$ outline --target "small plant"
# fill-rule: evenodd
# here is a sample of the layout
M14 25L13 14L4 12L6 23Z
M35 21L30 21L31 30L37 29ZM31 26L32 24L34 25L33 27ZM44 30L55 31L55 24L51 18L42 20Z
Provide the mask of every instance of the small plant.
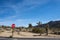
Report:
M5 31L0 31L3 32Z
M41 34L45 32L46 31L42 28L35 28L31 31L35 33L40 33L40 37L41 35Z

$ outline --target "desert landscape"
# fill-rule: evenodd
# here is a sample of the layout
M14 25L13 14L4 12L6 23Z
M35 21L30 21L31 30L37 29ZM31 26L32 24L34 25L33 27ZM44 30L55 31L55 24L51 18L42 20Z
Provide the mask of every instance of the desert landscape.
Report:
M14 28L7 26L1 26L0 29L0 37L8 37L13 38L11 37L16 38L60 38L60 32L56 29L53 28L53 30L51 29L50 28L48 24L46 24L45 23L45 27L40 27L44 25L44 24L40 24L40 21L38 24L38 28L37 26L35 27L33 27L30 23L27 28L23 27L17 27L13 26ZM55 26L55 25L54 24L54 26ZM14 30L13 31L13 29L14 29Z
M0 40L60 40L60 0L0 0Z
M60 38L60 35L49 34L48 36L45 36L45 34L42 34L42 36L39 36L39 34L27 32L18 32L21 34L19 34L16 32L14 32L13 37L20 38ZM13 34L12 33L11 31L5 31L0 33L0 37L9 37ZM34 35L35 35L35 36L34 37Z

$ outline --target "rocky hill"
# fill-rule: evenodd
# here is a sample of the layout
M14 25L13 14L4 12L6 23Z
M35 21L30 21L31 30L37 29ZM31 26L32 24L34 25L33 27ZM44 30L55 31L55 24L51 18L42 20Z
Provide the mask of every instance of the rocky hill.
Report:
M60 20L58 21L50 21L50 22L40 25L33 26L36 27L45 27L47 25L45 24L49 24L49 28L60 28Z

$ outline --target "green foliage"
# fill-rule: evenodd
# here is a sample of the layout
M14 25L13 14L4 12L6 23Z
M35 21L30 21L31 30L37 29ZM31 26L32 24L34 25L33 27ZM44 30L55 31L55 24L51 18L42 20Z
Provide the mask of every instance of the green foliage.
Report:
M46 29L45 27L46 31L46 35L48 35L49 24L46 24Z
M32 24L29 24L28 28L32 28Z
M45 31L45 29L43 28L34 28L32 31L32 32L37 33L44 33Z
M4 32L4 30L0 31L3 32Z
M42 23L40 21L36 24L41 25Z

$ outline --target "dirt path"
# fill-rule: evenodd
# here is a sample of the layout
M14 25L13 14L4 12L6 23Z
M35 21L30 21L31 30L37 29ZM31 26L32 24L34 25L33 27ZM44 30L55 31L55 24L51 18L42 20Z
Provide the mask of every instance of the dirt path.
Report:
M48 36L44 36L45 34L41 36L38 36L39 34L27 32L20 32L19 36L16 31L15 33L14 31L14 36L12 37L24 38L60 38L60 35L56 35L50 34ZM5 32L0 33L0 36L7 37L11 36L12 34L12 33L8 31L3 31ZM35 35L37 36L34 36Z

